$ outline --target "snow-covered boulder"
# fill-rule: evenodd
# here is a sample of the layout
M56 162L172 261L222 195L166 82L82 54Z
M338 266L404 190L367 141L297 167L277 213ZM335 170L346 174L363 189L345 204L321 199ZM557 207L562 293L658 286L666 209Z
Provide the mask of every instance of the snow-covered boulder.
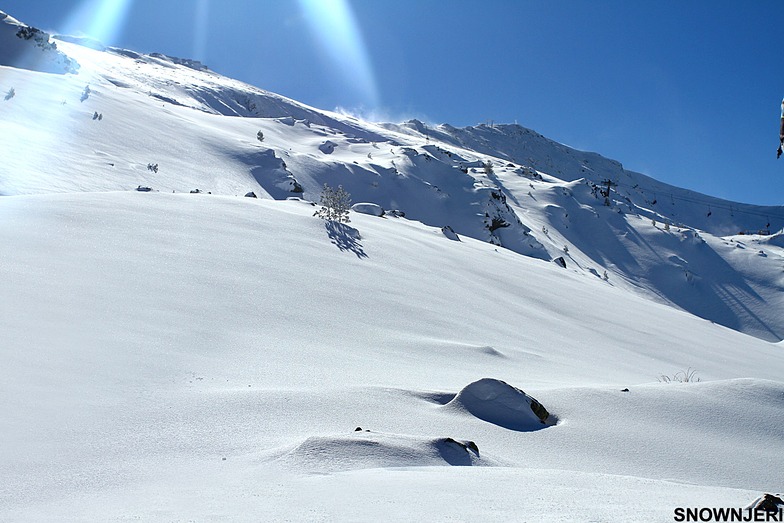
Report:
M445 405L447 409L465 412L485 421L509 429L519 431L530 431L537 430L552 421L549 412L541 403L521 390L500 380L489 378L483 378L464 387L450 402Z
M319 149L322 153L327 154L332 154L337 144L329 140L326 140L326 141L319 145Z
M384 216L385 212L383 208L379 205L373 203L361 202L352 205L351 210L362 214L366 214L379 217Z
M441 228L441 232L442 232L444 236L451 240L456 241L460 241L459 237L455 231L448 225Z

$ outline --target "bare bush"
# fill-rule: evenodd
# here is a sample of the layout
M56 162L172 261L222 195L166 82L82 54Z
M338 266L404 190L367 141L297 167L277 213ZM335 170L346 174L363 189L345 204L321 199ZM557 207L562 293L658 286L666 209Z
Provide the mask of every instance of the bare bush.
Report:
M657 381L664 383L678 382L679 383L688 383L699 382L702 380L696 376L696 369L689 368L684 371L680 371L671 376L664 374L658 377L657 376Z

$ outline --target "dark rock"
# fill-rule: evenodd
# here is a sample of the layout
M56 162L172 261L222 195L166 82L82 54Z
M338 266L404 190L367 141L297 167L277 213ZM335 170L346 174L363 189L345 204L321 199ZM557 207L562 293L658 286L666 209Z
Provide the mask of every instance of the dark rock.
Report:
M545 423L549 417L549 413L544 406L532 397L528 396L531 401L530 405L533 412L539 418L542 423Z
M763 511L769 513L778 513L784 506L784 500L781 498L772 494L766 493L764 495L753 502L751 506L751 509Z

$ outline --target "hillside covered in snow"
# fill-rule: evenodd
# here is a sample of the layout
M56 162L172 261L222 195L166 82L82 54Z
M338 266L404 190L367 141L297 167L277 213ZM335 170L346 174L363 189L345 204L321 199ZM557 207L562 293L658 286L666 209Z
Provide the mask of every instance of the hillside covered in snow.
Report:
M658 182L597 154L573 149L518 125L432 126L421 122L375 123L315 108L217 74L197 61L110 47L86 39L48 35L0 12L0 235L2 258L0 414L5 421L1 466L0 519L9 520L369 520L669 521L678 506L747 506L765 492L781 492L784 457L784 209L721 200ZM328 223L314 216L324 184L344 187L358 205L347 224Z

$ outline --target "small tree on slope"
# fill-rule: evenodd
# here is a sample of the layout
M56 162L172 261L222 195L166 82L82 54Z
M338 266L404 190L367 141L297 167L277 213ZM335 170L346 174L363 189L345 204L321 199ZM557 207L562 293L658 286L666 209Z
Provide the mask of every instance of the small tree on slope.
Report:
M349 210L351 203L350 194L343 189L341 184L335 190L325 182L320 199L321 208L313 214L327 221L333 221L341 223L347 223L350 221L349 216Z

